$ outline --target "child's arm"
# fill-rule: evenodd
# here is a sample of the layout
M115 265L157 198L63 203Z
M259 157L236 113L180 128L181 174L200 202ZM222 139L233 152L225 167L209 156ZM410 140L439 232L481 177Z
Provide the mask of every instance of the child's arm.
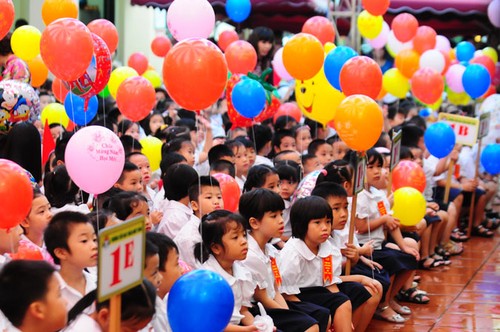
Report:
M199 116L198 119L199 123L203 125L204 126L206 130L205 135L205 140L203 149L199 155L198 163L200 164L207 160L208 158L208 152L211 148L213 144L213 138L212 129L210 121L203 117L204 116Z
M282 294L283 298L287 301L294 302L301 302L301 300L295 295L284 294L286 293Z
M362 234L368 233L368 225L370 226L370 230L372 231L386 224L389 229L390 229L394 227L399 227L399 222L395 223L393 218L389 215L384 215L379 218L370 220L368 223L366 218L361 219L356 216L355 219L355 226L357 231Z
M401 231L399 228L390 231L392 238L393 238L400 249L402 251L411 255L415 256L416 259L419 260L419 252L415 249L408 246L406 244L404 241Z
M261 289L257 286L254 292L254 298L256 302L261 302L265 309L286 309L286 306L285 308L279 303L274 299L271 299L268 295L266 289Z
M351 275L349 276L339 276L340 279L344 282L356 282L360 283L367 288L371 289L376 295L378 293L377 282L377 281L368 277L361 275Z
M357 248L354 244L350 243L352 244L346 243L346 248L342 249L341 250L342 255L349 259L353 265L357 264L358 261L360 256L359 252L359 248ZM342 263L344 268L344 266L347 261L346 261Z
M358 248L359 255L362 256L371 256L371 253L372 255L374 249L373 244L374 240L369 240L368 242L364 243L362 247Z

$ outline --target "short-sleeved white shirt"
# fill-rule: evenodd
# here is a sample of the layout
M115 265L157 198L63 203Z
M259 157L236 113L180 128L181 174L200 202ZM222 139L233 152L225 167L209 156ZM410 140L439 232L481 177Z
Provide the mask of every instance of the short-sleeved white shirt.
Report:
M378 207L379 202L382 202L387 212L390 213L390 205L385 195L380 191L375 188L371 187L370 191L364 190L358 194L357 201L356 216L360 219L366 219L367 222L379 218L380 214ZM364 243L374 239L373 246L375 250L379 250L382 248L382 244L385 239L383 225L375 229L369 229L371 231L363 234L359 233L355 233L359 243Z
M194 252L194 246L198 243L202 242L201 235L199 231L200 219L194 215L194 218L191 218L187 224L178 232L177 236L173 239L177 246L179 251L179 259L183 261L189 265L193 268L199 268L202 264L197 260L195 259Z
M66 300L67 304L66 303L66 307L69 311L84 295L79 292L75 289L68 285L59 273L56 273L56 276L60 284L62 297ZM96 289L97 285L97 280L96 276L89 273L83 270L83 274L86 282L85 287L85 295ZM84 311L90 313L94 311L93 308L89 311Z
M437 163L438 165L439 160L437 157L430 155L429 157L423 160L423 168L426 179L426 186L424 192L424 197L425 197L427 201L432 201L433 197L433 188L434 188L436 184L434 179L434 175L436 171Z
M66 332L102 332L102 330L98 323L92 318L88 315L84 313L82 313L68 326L61 331Z
M192 218L196 218L193 213L193 211L190 207L183 204L177 201L169 200L171 201L166 200L161 204L160 209L163 213L163 218L159 224L157 232L164 234L168 236L172 239L176 237L179 232Z

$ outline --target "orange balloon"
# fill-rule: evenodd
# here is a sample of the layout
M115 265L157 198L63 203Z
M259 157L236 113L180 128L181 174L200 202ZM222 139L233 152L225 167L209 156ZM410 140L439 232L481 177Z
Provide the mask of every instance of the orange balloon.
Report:
M0 39L3 39L8 32L9 32L14 21L15 15L15 10L14 5L11 0L0 0L0 12L2 16L0 20Z
M413 161L407 160L401 160L394 169L392 175L392 190L394 191L400 188L405 187L411 187L416 189L423 193L425 189L426 185L426 179L424 171L420 165Z
M397 40L404 43L409 41L414 38L417 32L418 26L418 22L416 18L412 14L406 13L401 13L394 18L391 24L391 29L392 29Z
M92 36L88 28L81 22L72 18L64 18L53 22L46 27L42 34L40 45L40 51L43 61L54 75L66 81L75 81L85 73L92 59L94 53Z
M496 93L496 89L495 85L491 84L486 93L480 97L480 99L484 99Z
M387 93L387 91L385 91L383 87L382 87L380 92L376 99L375 100L379 101L383 99Z
M358 151L365 151L371 148L377 141L383 129L383 116L382 111L377 103L372 99L364 95L353 95L345 98L338 106L334 120L336 129L339 136L351 149Z
M324 51L321 42L313 35L305 33L299 33L290 39L283 48L283 62L286 69L289 74L296 79L301 80L307 80L313 78L319 71L322 68L324 60Z
M395 61L395 65L398 70L407 78L411 78L415 72L419 69L419 63L420 55L416 51L407 49L408 50L403 50L399 52L396 56Z
M119 38L117 30L113 23L105 19L97 19L90 22L87 26L90 31L95 34L102 38L106 44L111 54L116 50L118 44Z
M63 81L57 77L55 77L52 84L52 91L54 95L59 102L64 103L66 96L69 91Z
M239 37L235 30L226 30L219 34L218 41L218 45L222 51L225 51L228 46L233 42L239 40Z
M139 76L133 76L135 77L130 77L124 80L120 85L117 92L116 99L117 105L120 111L124 116L132 121L136 122L146 118L154 107L156 101L155 96L155 90L150 82L146 78Z
M371 15L376 16L382 15L386 13L388 9L390 4L390 0L362 0L362 4L363 8L371 14Z
M223 54L217 46L211 42L207 40L199 38L193 38L184 40L178 43L168 52L163 65L163 76L165 85L169 94L176 103L182 107L189 110L202 110L214 104L221 96L225 89L228 73L226 61Z
M78 18L78 8L76 2L73 0L45 0L42 6L42 18L46 26L47 26L54 21L60 18Z
M48 69L39 55L36 57L28 61L27 62L31 76L31 85L34 87L39 87L47 80L48 74Z
M322 16L315 16L308 19L304 24L302 28L302 32L310 34L318 38L322 45L324 45L328 42L333 42L335 39L335 30L333 24L333 22L326 18Z
M151 44L151 48L153 53L157 56L160 57L164 57L172 47L172 43L168 37L164 35L161 35L154 38Z
M347 96L359 94L365 95L374 99L378 96L382 88L382 71L376 62L371 58L364 56L357 56L348 60L343 66L340 72L340 86L343 93Z
M132 68L136 70L139 75L142 75L148 68L148 60L146 56L142 53L140 52L136 52L132 54L131 54L128 60L127 65Z
M442 76L435 70L431 68L421 68L412 76L411 81L411 88L414 95L417 99L426 104L429 105L433 104L438 101L441 97L444 90L444 81Z
M436 44L436 39L437 33L433 28L426 26L421 26L417 28L417 32L413 40L413 44L415 51L421 54L428 50L435 48Z
M246 74L254 70L257 64L257 54L253 46L248 42L243 40L235 41L228 46L225 52L225 56L227 63L228 68L231 73L236 74Z

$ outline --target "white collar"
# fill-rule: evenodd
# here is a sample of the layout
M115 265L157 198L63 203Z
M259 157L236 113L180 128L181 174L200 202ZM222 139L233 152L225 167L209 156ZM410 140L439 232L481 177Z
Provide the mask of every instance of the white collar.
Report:
M325 258L332 255L332 247L329 241L326 241L320 244L318 254L316 255L308 248L304 241L296 238L293 238L288 240L293 242L290 243L295 247L302 257L307 260L311 261L318 257Z

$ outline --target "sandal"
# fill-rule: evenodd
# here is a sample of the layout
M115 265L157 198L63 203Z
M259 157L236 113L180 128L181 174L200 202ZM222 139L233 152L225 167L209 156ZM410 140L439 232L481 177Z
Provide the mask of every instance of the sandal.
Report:
M398 313L396 313L389 317L383 316L383 312L389 309L390 307L391 306L386 306L382 308L377 308L373 316L373 318L380 320L386 321L388 322L401 324L406 322L406 319Z
M410 288L406 290L400 290L400 291L397 295L397 299L400 301L405 302L409 302L419 304L426 304L430 302L430 300L427 295L419 291L418 289L414 288Z
M451 260L448 259L435 253L430 256L430 257L434 259L436 261L441 263L441 265L448 266L451 264Z
M496 230L500 225L500 218L499 218L497 213L487 213L486 215L486 219L482 222L482 226L490 230Z
M494 236L494 233L481 225L475 227L473 227L471 233L471 235L476 236L487 238L490 238Z
M462 254L464 250L462 245L456 242L450 240L449 242L444 245L444 249L452 256L458 255Z
M461 232L459 228L455 228L452 232L450 239L454 241L455 242L466 242L469 238L467 235L462 232Z
M419 275L415 275L413 279L413 281L417 283L421 281L421 276Z
M407 306L403 306L393 300L392 299L389 303L392 309L396 312L401 315L411 315L412 313L411 309Z
M451 255L450 254L443 246L439 245L435 247L435 253L439 255L440 256L442 256L444 260L449 260Z
M443 265L442 262L437 260L432 257L427 256L427 257L424 258L418 261L418 265L419 269L424 270L430 270L432 269L440 266ZM431 261L432 262L427 264L425 263L429 261Z

